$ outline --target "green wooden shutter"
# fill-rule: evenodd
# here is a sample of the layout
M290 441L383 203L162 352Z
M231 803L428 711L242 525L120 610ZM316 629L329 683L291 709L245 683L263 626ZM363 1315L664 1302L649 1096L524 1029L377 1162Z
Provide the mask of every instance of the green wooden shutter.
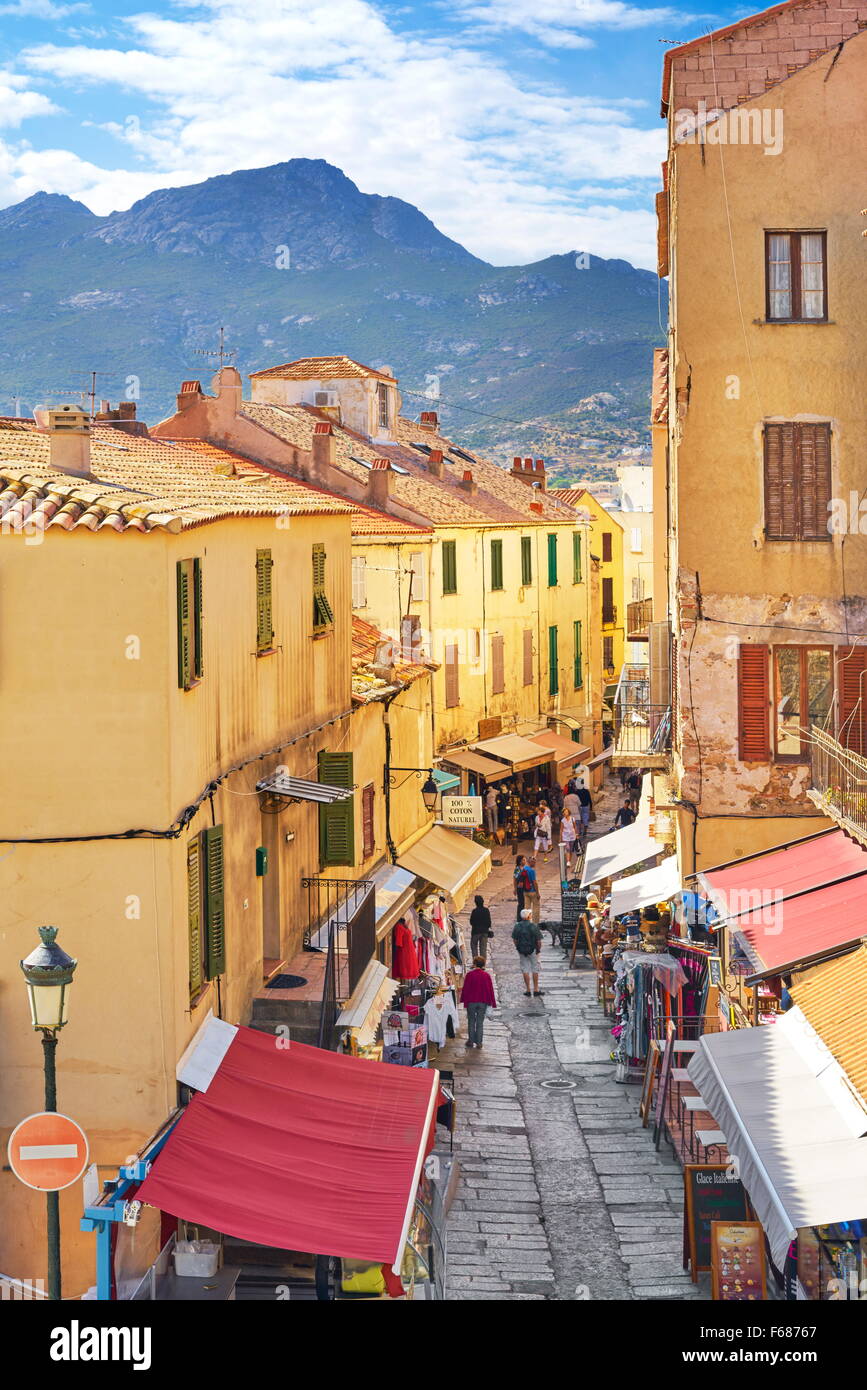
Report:
M354 796L347 800L319 808L320 857L321 867L355 865L355 841ZM333 786L350 788L354 786L353 753L332 753L322 750L318 756L318 778L321 783Z
M205 895L206 973L211 980L225 971L225 911L223 837L223 825L217 825L202 832L202 840L205 871Z
M202 567L200 558L195 558L192 562L193 625L192 671L195 679L201 679L203 672L202 599Z
M503 579L503 543L501 539L491 540L491 590L502 590L504 586Z
M557 585L558 581L558 537L556 533L550 533L547 538L548 550L547 548L548 566L548 586L553 587Z
M559 673L558 632L557 626L550 626L548 631L549 641L549 694L553 696L559 693Z
M323 544L317 542L312 551L313 579L313 625L314 631L321 631L334 624L334 614L327 596L325 583L326 565L326 552Z
M574 621L574 688L579 690L583 685L582 642L582 625L581 621Z
M191 567L191 560L177 561L176 572L177 603L178 677L178 684L181 689L189 689L193 679L193 654L194 634L192 616L193 589Z
M530 585L532 582L532 538L528 536L521 538L522 585Z
M257 550L256 559L257 646L257 653L268 651L272 648L274 634L272 623L272 555L270 549Z
M443 541L442 547L443 594L455 594L457 590L456 541Z
M577 584L581 582L582 576L582 564L581 535L577 531L573 533L573 582Z
M198 836L187 844L188 925L189 959L189 991L191 999L202 989L203 981L201 950L201 898L200 845Z

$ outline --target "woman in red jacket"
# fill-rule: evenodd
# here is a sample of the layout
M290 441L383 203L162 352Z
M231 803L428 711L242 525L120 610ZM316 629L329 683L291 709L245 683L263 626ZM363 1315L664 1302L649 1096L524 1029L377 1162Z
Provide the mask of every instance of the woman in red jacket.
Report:
M468 1023L468 1040L465 1047L481 1049L482 1045L484 1022L488 1006L497 1007L492 978L485 967L486 963L483 957L478 956L473 959L473 968L466 976L461 993L461 1004L467 1009Z

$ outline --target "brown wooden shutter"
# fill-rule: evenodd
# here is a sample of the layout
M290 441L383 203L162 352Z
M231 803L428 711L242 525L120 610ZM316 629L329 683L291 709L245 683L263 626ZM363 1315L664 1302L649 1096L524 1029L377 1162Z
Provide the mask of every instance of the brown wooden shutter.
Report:
M450 644L445 647L444 656L445 678L445 708L455 708L459 703L459 683L458 648L456 644Z
M795 427L792 423L765 424L764 437L765 532L770 540L797 539L796 460Z
M374 819L375 807L375 789L373 784L369 784L363 788L362 797L363 858L367 859L374 853L375 845Z
M492 677L492 694L500 694L505 692L504 649L504 636L498 634L491 637Z
M739 756L742 761L770 761L769 710L769 647L765 644L750 644L740 646L738 670L739 724Z
M800 538L806 540L830 540L831 534L828 529L829 505L831 494L831 464L830 425L826 423L801 424L796 427L796 437L799 447L799 484Z
M614 592L613 587L614 581L611 577L602 579L602 620L604 624L612 624L615 620Z
M525 629L523 632L523 686L533 685L533 631Z
M603 562L611 562L612 558L612 533L606 532L602 534L602 558Z
M862 755L867 747L867 715L864 710L867 699L867 647L838 648L837 674L839 697L838 739L843 746Z

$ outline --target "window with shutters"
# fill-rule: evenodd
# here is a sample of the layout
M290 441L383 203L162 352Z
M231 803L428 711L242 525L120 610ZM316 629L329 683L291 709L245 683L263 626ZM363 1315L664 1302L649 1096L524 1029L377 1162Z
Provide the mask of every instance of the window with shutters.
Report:
M549 661L549 694L553 696L559 693L559 662L558 639L558 630L557 625L549 626L548 633Z
M505 691L504 636L499 634L494 634L491 639L492 695L503 694Z
M257 650L257 655L262 655L274 651L272 616L272 552L268 550L257 550L256 557Z
M326 589L326 553L324 545L317 543L312 548L313 588L313 634L323 633L333 628L334 616Z
M764 489L765 535L768 540L830 541L829 520L829 505L831 498L831 428L829 423L784 422L764 424Z
M581 621L574 621L574 644L573 677L574 689L580 689L583 685L583 669L582 626Z
M614 638L610 636L603 637L603 665L606 672L613 672L614 668Z
M810 744L809 731L813 724L826 728L832 705L833 687L832 652L830 647L797 646L774 646L774 725L775 755L778 760L804 761L809 759Z
M838 722L837 737L842 746L862 755L867 754L867 647L860 646L838 647L837 654Z
M825 231L766 231L766 316L769 322L783 323L823 321L827 319L827 251Z
M643 549L643 541L642 532L640 527L633 527L631 530L631 549L632 553L642 553Z
M366 582L366 558L362 556L353 556L352 561L352 608L357 609L365 607L367 603Z
M423 552L413 552L410 556L410 565L412 586L411 591L411 598L413 602L427 600L427 588L426 557Z
M362 794L362 822L363 858L368 860L375 852L375 788L373 783L364 786Z
M390 411L389 388L385 383L381 382L377 384L378 407L378 423L380 428L388 429L390 424Z
M453 708L459 705L459 677L458 648L457 644L446 644L444 651L445 708Z
M602 620L604 625L612 625L616 620L616 609L614 603L614 581L612 577L602 578Z
M523 632L523 685L528 686L533 684L534 677L533 648L533 633L532 629L525 629Z
M204 972L205 946L203 931L201 858L200 837L197 836L187 844L188 935L189 981L189 994L191 999L195 998L201 991L205 982Z
M207 978L213 979L224 973L226 967L223 826L218 825L205 830L201 834L203 875L204 929L206 952L205 966Z
M197 557L176 562L178 667L178 684L181 689L190 690L202 677L203 671L202 648L202 577L201 560Z
M522 576L521 581L523 586L531 585L533 581L532 550L532 538L528 536L521 537L521 572Z
M320 867L341 866L355 865L355 825L354 796L319 808ZM332 787L353 788L353 753L319 751L317 773L319 782Z
M504 586L503 577L503 541L499 539L493 539L490 544L491 568L491 590L502 590Z
M605 531L602 535L602 558L603 562L611 562L613 553L612 547L613 543L612 538L612 533Z
M549 533L547 539L547 556L548 578L548 587L555 587L558 583L558 537L556 533Z
M573 583L577 584L582 581L582 538L579 532L575 531L573 534L572 540L573 544Z
M766 644L741 644L738 661L739 756L742 761L770 761L769 715L769 674L768 670L769 652Z
M442 590L444 595L457 594L456 541L443 541L442 546Z

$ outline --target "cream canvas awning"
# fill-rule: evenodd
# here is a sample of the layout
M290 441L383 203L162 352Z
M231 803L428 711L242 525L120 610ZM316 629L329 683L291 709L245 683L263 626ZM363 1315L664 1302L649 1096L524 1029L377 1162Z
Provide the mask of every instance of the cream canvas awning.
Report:
M782 1270L790 1243L799 1229L866 1218L867 1214L867 1112L842 1070L796 1006L775 1024L704 1035L687 1071L725 1137L730 1154L737 1158L741 1178L767 1234L775 1264Z
M501 763L480 753L466 749L462 749L442 754L442 762L482 776L489 782L503 779L511 776L511 768L505 766Z
M507 734L480 741L472 745L473 750L501 760L510 764L515 771L525 770L545 763L551 760L551 754L532 739L513 734Z
M583 762L591 750L588 746L575 742L552 730L544 730L527 736L532 741L550 749L549 760L559 763L579 764Z
M620 879L613 884L611 893L610 916L615 917L648 905L670 900L681 888L681 883L676 854L664 860L657 866Z
M434 825L397 860L399 866L443 891L451 897L456 911L460 911L469 895L487 876L490 870L491 852L471 839L440 825Z
M389 977L387 967L379 961L373 960L367 966L354 992L337 1019L337 1028L355 1029L357 1042L364 1047L374 1041L380 1016L391 1002L399 986L395 980Z
M661 853L664 847L650 835L649 820L638 820L628 827L614 831L588 844L582 878L582 887L605 878L616 878L618 874Z

